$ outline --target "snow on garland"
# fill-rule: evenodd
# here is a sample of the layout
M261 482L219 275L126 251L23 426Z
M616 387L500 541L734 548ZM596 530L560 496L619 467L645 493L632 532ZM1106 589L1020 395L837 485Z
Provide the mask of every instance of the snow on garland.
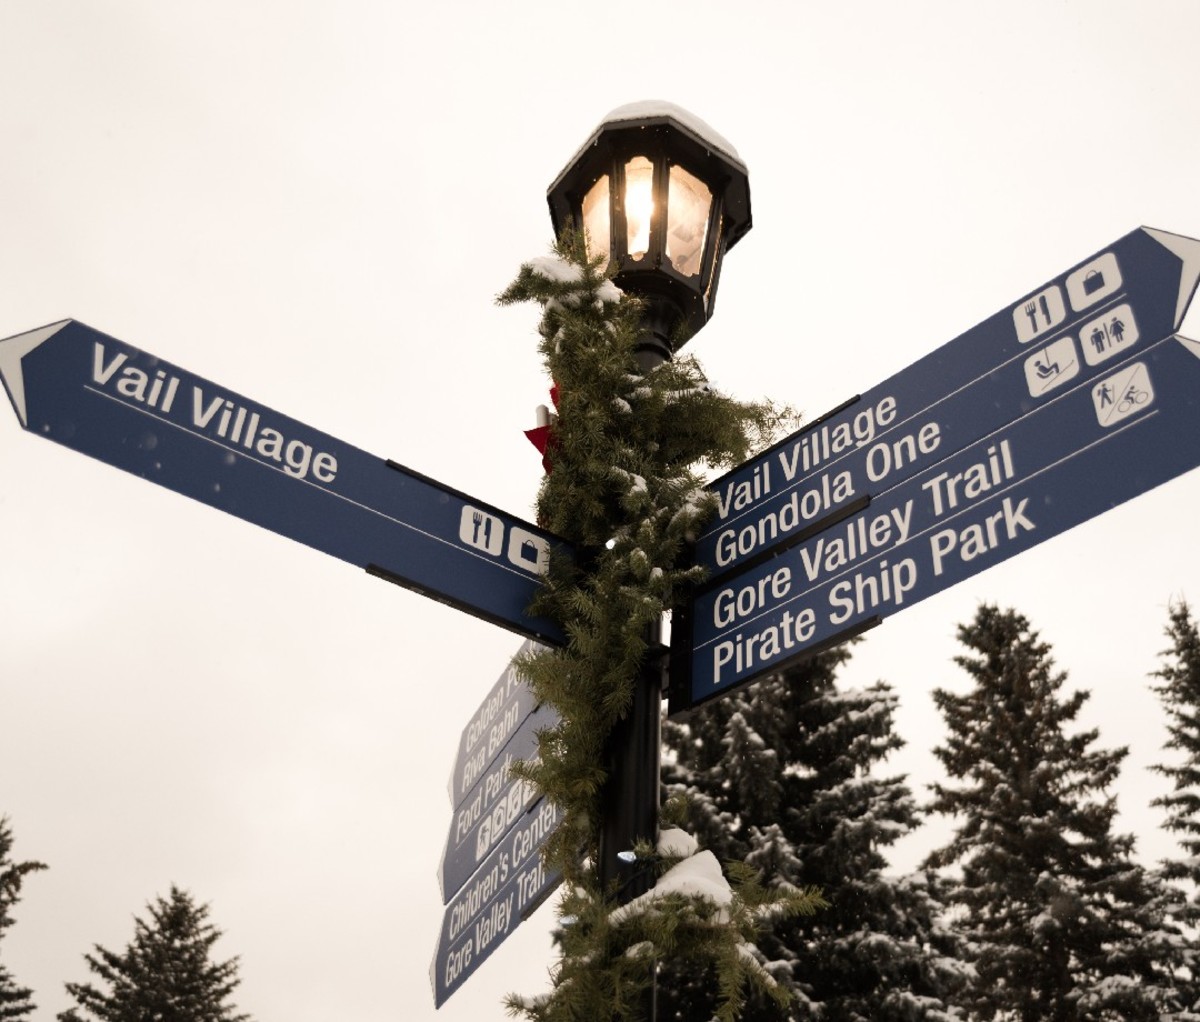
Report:
M641 330L641 304L604 277L600 259L589 261L582 236L566 232L552 255L529 261L498 300L501 304L534 301L542 307L540 352L556 389L557 418L537 505L538 522L584 551L578 565L553 560L532 610L559 620L570 639L566 646L525 655L516 662L539 699L555 706L562 721L539 735L539 757L515 769L562 809L562 823L543 851L548 865L563 872L565 893L559 905L561 958L552 970L553 990L543 997L509 999L509 1011L540 1022L586 1018L626 1018L639 1014L654 956L671 956L718 970L722 995L716 1016L724 1022L736 1020L748 985L780 997L750 950L760 917L767 912L811 912L822 903L814 891L765 891L745 864L728 864L728 878L714 856L677 831L665 830L657 848L642 849L659 875L652 891L620 910L597 876L599 797L605 781L603 753L608 734L630 705L634 681L645 656L647 627L685 599L701 572L683 565L685 550L715 506L699 472L739 464L792 421L790 414L763 403L740 403L710 388L695 358L684 357L643 372L634 357Z

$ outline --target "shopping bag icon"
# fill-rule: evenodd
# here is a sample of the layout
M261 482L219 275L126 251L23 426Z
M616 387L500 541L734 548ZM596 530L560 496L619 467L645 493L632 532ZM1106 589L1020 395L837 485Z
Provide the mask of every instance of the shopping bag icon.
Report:
M1083 291L1085 295L1093 295L1105 286L1105 279L1103 273L1098 270L1092 270L1086 274L1083 280Z

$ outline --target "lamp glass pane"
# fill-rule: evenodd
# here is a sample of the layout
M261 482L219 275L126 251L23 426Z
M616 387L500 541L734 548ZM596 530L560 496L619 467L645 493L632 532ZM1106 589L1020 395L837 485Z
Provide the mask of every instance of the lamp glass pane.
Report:
M645 256L649 247L651 220L654 208L653 197L653 164L645 156L636 156L628 161L625 168L625 205L627 240L627 254L635 260Z
M695 276L700 272L707 232L712 195L705 183L680 166L672 165L670 169L667 211L666 255L676 271L686 276Z
M604 174L586 193L582 202L583 225L587 236L587 247L588 255L593 258L602 255L607 259L611 258L610 246L611 242L610 202L609 176Z

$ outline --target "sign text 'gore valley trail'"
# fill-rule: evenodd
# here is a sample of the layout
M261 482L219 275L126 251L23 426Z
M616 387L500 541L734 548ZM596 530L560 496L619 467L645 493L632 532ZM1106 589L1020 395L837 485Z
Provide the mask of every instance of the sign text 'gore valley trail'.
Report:
M1200 242L1143 229L1133 233L904 371L850 406L712 484L721 510L698 544L697 560L709 567L711 580L674 624L671 674L672 712L677 713L848 636L1200 464L1200 345L1175 335L1200 276Z
M771 556L779 546L799 542L837 517L1035 409L1066 386L1078 386L1105 373L1114 361L1136 347L1146 347L1176 332L1196 282L1200 242L1144 228L1134 232L839 409L710 484L719 509L696 543L696 559L714 579Z

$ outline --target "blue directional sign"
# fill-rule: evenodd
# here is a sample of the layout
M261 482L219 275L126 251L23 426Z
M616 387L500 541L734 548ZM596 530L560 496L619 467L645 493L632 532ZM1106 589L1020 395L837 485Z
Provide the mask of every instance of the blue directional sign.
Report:
M526 718L455 810L439 870L439 878L444 902L458 892L483 861L541 796L536 788L524 781L508 775L513 762L535 759L538 753L537 732L558 724L559 716L551 706L543 705Z
M497 680L463 730L448 787L452 807L464 802L516 732L537 707L537 701L527 683L511 663ZM537 644L527 639L518 651L517 657L537 648Z
M449 786L454 815L438 872L444 901L454 895L527 810L535 804L538 794L529 785L508 775L513 762L535 758L538 752L537 733L558 723L560 717L552 707L539 704L524 678L511 663L489 692L464 729ZM536 649L538 645L527 639L517 655Z
M695 557L713 579L751 566L860 509L864 502L1042 405L1055 394L1104 374L1117 357L1170 336L1178 327L1200 276L1200 242L1156 230L1138 229L849 403L711 484L719 511L697 540Z
M435 1004L439 1007L555 888L562 878L559 874L547 870L541 860L541 849L560 822L561 810L544 799L523 817L485 861L466 885L447 906L430 972Z
M673 665L689 676L686 694L678 694L672 713L721 694L915 603L1200 465L1200 343L1174 336L1149 344L1119 344L1100 372L1053 390L1027 415L918 473L869 502L866 507L764 563L712 585L695 598Z
M393 462L372 455L77 322L68 320L0 341L0 375L22 425L30 431L366 569L373 574L520 633L554 644L565 640L557 623L527 613L554 547L570 553L564 542L540 529Z

